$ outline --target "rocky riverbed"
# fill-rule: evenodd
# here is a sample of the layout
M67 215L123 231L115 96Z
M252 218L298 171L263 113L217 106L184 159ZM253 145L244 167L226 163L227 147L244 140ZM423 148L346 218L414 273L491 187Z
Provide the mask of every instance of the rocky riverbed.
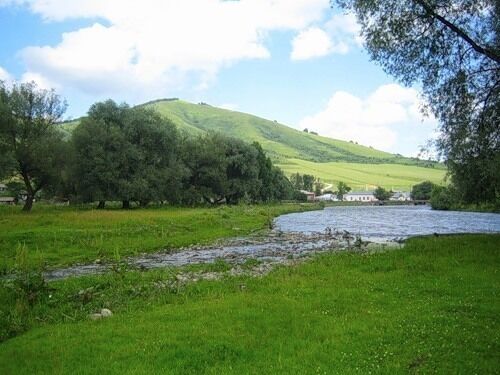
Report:
M361 251L369 247L369 243L365 242L345 231L334 231L328 228L324 232L307 234L275 230L263 235L256 235L249 237L225 240L209 246L194 245L189 247L172 250L168 249L155 253L126 258L119 263L131 268L143 270L167 267L176 267L197 264L207 264L219 261L224 261L232 266L229 273L234 275L246 273L265 274L276 264L288 264L320 252L331 251ZM45 273L45 278L50 281L70 277L105 273L116 267L116 263L97 260L93 263L73 266L49 271ZM215 278L209 273L195 275L191 274L190 278ZM240 267L250 260L255 260L255 266L250 269Z

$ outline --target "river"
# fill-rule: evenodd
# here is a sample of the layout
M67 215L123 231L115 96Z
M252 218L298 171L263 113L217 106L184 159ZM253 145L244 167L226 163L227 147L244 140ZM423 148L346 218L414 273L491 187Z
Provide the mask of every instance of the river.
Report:
M365 240L380 242L420 235L458 233L483 233L500 232L500 214L433 210L428 206L337 206L328 207L323 210L289 214L281 216L275 220L276 229L285 232L298 232L306 234L317 232L324 232L327 228L340 231L345 230L355 235L359 235Z

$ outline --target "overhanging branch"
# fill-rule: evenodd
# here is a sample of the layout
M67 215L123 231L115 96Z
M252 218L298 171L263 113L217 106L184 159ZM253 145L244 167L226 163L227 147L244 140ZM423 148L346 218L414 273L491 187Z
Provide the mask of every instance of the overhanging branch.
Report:
M500 55L495 51L481 46L472 39L466 32L456 25L449 21L441 15L437 14L431 6L423 0L415 0L416 3L423 7L427 14L436 19L444 25L451 30L470 45L475 51L491 59L500 65Z

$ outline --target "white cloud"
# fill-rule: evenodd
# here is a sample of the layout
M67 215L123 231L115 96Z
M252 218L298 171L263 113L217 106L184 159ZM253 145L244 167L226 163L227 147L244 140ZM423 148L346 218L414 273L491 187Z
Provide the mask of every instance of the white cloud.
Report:
M306 117L300 122L299 127L316 131L323 135L348 141L352 140L361 144L392 152L400 150L394 146L410 138L415 146L420 141L425 141L435 127L436 121L432 118L424 119L418 110L422 101L414 88L405 88L395 83L381 86L366 98L360 98L347 92L341 91L335 92L329 101L325 109L314 115Z
M11 78L10 74L4 69L0 66L0 81L9 81Z
M50 81L45 77L37 73L31 72L27 72L23 74L21 78L21 82L34 82L37 84L39 88L47 90L54 89L58 89L59 87L57 84Z
M128 90L135 93L143 92L150 96L161 93L167 87L181 86L185 82L197 79L199 89L211 83L221 68L245 59L266 59L271 55L265 44L269 32L280 30L301 31L321 20L329 5L329 0L246 0L234 1L212 0L184 0L180 1L146 0L139 2L135 0L82 0L78 1L56 0L13 0L17 3L25 4L34 12L50 22L74 18L94 18L98 20L94 25L63 34L61 42L54 46L34 46L24 49L21 54L29 72L43 76L47 80L58 85L75 87L92 94Z
M294 39L292 43L292 47L291 60L303 60L327 55L331 52L332 44L330 38L327 33L317 27L312 27L299 33Z
M300 32L292 41L292 51L290 56L292 60L305 60L325 56L331 54L346 54L354 47L358 47L362 45L362 39L360 35L360 27L355 18L352 14L335 14L321 28L317 26L313 26Z
M350 46L356 45L360 47L363 43L363 39L360 34L361 32L361 26L357 22L356 18L353 14L350 13L346 14L334 14L329 21L325 24L325 28L333 38L336 44L343 43Z

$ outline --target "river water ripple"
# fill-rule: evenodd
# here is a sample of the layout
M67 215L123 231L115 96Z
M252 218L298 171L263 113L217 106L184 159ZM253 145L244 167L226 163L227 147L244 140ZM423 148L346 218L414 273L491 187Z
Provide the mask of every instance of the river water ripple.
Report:
M336 230L345 230L366 240L382 242L399 238L406 238L419 235L459 233L483 233L500 232L500 214L450 211L441 211L431 210L429 206L338 206L334 207L328 207L323 210L289 214L278 217L275 221L276 228L284 232L299 232L304 233L323 232L327 227Z

